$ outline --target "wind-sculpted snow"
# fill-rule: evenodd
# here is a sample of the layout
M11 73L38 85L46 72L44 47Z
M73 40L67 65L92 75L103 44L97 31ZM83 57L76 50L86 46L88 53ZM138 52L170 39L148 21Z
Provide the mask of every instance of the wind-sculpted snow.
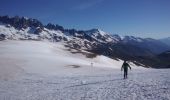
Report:
M132 66L132 71L129 71L128 79L124 80L122 74L123 74L120 70L122 64L122 60L114 60L104 56L98 56L90 58L87 57L83 54L89 54L89 52L83 51L78 51L74 49L69 49L63 45L65 43L53 43L38 41L1 41L0 46L0 100L170 100L170 76L169 69L148 69L137 66L132 63L129 64Z

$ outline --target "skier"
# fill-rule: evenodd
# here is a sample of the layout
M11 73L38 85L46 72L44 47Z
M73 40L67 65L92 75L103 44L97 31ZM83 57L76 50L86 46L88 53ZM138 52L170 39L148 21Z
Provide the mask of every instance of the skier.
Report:
M124 62L121 68L121 71L124 70L124 79L126 79L128 74L128 67L129 67L131 71L131 68L129 64L124 60Z

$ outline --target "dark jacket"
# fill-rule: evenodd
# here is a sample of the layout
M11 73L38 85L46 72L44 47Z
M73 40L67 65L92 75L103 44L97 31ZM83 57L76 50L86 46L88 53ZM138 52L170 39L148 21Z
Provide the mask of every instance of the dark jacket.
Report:
M128 71L128 67L131 69L130 65L128 63L124 62L122 66L121 70Z

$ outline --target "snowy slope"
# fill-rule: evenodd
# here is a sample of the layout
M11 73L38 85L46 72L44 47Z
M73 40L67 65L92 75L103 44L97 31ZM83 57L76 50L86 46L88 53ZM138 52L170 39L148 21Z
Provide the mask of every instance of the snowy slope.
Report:
M113 68L120 69L122 63L121 59L120 61L117 61L101 55L93 58L87 58L86 55L91 55L91 53L81 50L83 51L78 51L74 49L66 48L64 45L66 44L63 42L53 43L49 42L33 41L2 41L4 42L0 42L0 48L1 48L0 52L1 56L0 59L3 61L0 63L4 63L3 59L9 59L11 62L12 63L8 62L5 63L13 65L16 60L17 67L23 69L26 71L35 73L52 74L56 74L60 69L70 71L67 73L71 73L70 68L74 67L87 68L95 67L108 68Z
M117 61L103 56L99 56L92 58L88 58L84 55L89 53L85 51L78 51L74 49L67 48L64 46L64 42L55 43L39 41L7 41L0 41L0 46L0 100L64 100L169 100L170 98L169 92L170 94L169 77L170 79L169 69L147 69L140 67L131 64L132 68L132 71L129 71L129 78L123 81L123 76L120 70L122 64L121 60ZM93 63L93 66L90 64Z
M68 75L77 73L82 74L90 69L101 68L107 68L105 69L111 68L116 69L120 69L123 62L122 60L114 60L104 56L100 55L95 55L86 51L82 50L71 49L67 47L63 46L66 44L63 42L53 43L49 42L37 41L11 41L7 40L9 41L4 41L0 42L0 70L3 72L0 74L0 78L4 79L12 77L16 75L20 72L37 73L44 75L55 75L57 74L62 75L63 73L67 73ZM132 63L131 62L131 66L134 68L139 68ZM82 70L77 70L77 69L81 69Z
M29 73L37 73L43 75L63 75L63 73L67 73L64 75L81 74L88 72L95 71L96 68L104 68L108 69L111 68L116 69L120 69L121 66L123 62L122 60L114 60L104 56L100 55L95 55L89 52L82 50L70 49L72 48L65 47L65 42L59 42L55 43L39 41L21 41L8 40L4 41L1 41L0 44L0 71L2 71L0 74L0 78L3 79L9 79L14 77L22 72ZM134 68L141 68L139 67L138 67L132 63L131 62L131 66ZM81 69L82 70L77 70L77 69Z

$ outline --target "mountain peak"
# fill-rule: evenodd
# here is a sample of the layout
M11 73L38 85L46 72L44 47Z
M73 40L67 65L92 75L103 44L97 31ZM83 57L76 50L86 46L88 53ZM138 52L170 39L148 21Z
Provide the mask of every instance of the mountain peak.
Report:
M109 34L105 32L100 29L92 29L85 32L89 33L89 35L92 34L90 35L100 36L104 36Z
M102 31L101 30L96 28L92 28L94 29L86 30L93 33L98 32Z

